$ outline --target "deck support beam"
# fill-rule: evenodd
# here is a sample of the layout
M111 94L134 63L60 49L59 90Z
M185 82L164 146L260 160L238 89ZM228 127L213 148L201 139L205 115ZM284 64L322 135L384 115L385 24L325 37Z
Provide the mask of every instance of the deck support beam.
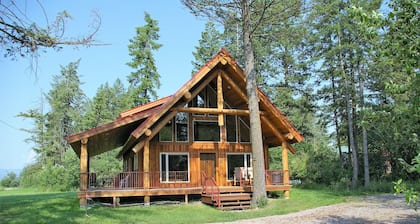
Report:
M144 206L150 206L150 196L149 195L145 195L144 198Z
M149 145L150 141L150 138L146 138L144 142L145 142L143 149L143 162L144 180L143 185L145 189L149 189L150 187L150 164L149 166L150 160L150 149ZM144 195L144 205L149 206L150 204L150 196L146 195L145 197Z
M282 143L282 160L283 178L283 184L286 185L290 185L289 171L288 160L288 149L287 144L284 140ZM290 192L289 190L285 190L284 192L284 196L287 200L290 196Z
M80 191L85 191L88 189L89 163L89 159L87 146L88 140L87 138L83 138L81 141L80 162ZM87 204L87 198L85 197L81 197L80 200L80 207L85 207Z

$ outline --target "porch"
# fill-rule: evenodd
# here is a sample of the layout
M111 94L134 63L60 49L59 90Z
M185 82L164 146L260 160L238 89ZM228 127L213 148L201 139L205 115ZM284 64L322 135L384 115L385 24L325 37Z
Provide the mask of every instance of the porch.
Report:
M112 206L116 207L120 205L120 198L132 198L139 197L139 200L146 205L150 204L151 197L156 198L163 196L183 196L183 202L188 203L190 195L194 195L201 196L201 201L205 203L215 198L220 198L220 195L235 194L243 194L245 193L252 194L253 190L252 184L252 180L241 180L237 182L232 181L230 186L218 186L213 178L209 178L205 176L201 177L202 181L198 184L188 181L190 174L186 171L174 171L167 174L163 174L159 171L155 172L122 172L114 175L91 172L87 173L81 173L81 179L88 179L86 188L82 189L78 192L78 196L81 200L81 206L86 205L87 200L98 198L109 198L112 202ZM266 170L266 191L290 191L291 185L285 185L283 181L283 176L282 171L276 170ZM149 186L145 187L144 181L149 179ZM217 203L213 205L220 208L220 203Z

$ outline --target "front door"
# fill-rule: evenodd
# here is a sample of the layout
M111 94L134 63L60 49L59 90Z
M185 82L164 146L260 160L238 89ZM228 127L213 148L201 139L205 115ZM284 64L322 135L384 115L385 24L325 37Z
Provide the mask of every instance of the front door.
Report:
M201 172L204 172L207 176L208 177L214 177L216 180L216 154L214 153L201 153L200 156L200 168Z

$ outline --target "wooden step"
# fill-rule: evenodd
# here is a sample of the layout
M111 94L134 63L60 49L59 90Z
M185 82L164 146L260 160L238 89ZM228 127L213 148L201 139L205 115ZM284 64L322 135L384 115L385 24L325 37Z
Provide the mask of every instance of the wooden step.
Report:
M246 193L231 193L227 194L220 194L220 200L223 201L240 200L251 200L251 195Z
M239 206L234 206L224 207L220 207L219 209L224 211L237 210L241 210L250 209L250 204L249 206L243 205Z
M221 206L228 206L243 205L250 205L250 201L234 201L236 202L230 201L232 202L221 202Z
M251 194L247 193L223 193L225 194L220 194L220 205L219 209L224 210L239 210L248 209L250 208L251 200ZM202 203L203 203L217 207L217 202L210 197L212 196L203 194L201 199Z

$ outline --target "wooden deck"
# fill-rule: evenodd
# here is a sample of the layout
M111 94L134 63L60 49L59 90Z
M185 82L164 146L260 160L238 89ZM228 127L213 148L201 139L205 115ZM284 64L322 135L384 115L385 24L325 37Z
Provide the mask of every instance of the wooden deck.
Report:
M106 198L112 198L114 208L115 207L119 206L119 198L124 197L136 197L165 196L169 196L184 195L184 199L185 203L188 203L188 195L203 195L203 187L187 187L185 188L167 188L145 189L92 189L78 192L78 197L83 199ZM246 185L248 186L219 186L220 193L225 195L232 194L252 194L253 190L252 186ZM291 189L291 185L267 185L266 187L267 191L285 191Z

